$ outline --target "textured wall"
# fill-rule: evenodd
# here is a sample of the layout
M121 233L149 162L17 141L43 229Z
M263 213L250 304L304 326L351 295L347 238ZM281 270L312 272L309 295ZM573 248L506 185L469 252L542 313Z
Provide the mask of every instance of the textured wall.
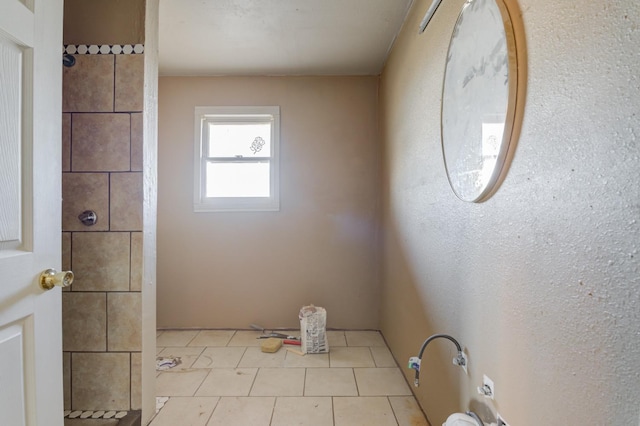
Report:
M528 86L521 137L508 176L497 193L482 205L460 202L448 187L440 149L440 113L441 85L448 39L463 1L444 1L424 35L417 35L417 25L432 1L416 1L384 71L381 86L381 124L384 143L384 232L382 329L397 359L403 363L431 333L444 332L454 335L467 349L470 359L469 375L450 365L453 345L442 341L429 346L418 397L434 425L442 422L450 412L472 408L489 419L497 410L510 422L521 426L539 424L639 424L640 306L639 276L640 153L640 83L638 78L640 34L640 5L633 0L610 2L531 0L519 1L528 52ZM480 400L475 390L485 373L496 382L496 401ZM507 3L517 13L515 1Z
M298 312L301 306L311 303L327 308L329 327L361 329L378 327L379 288L377 284L379 250L377 237L379 205L379 141L377 133L377 77L161 77L159 89L158 271L158 326L163 327L220 327L246 328L252 322L268 327L299 327ZM208 105L279 105L281 109L280 181L281 207L280 212L243 212L193 213L193 171L194 107Z

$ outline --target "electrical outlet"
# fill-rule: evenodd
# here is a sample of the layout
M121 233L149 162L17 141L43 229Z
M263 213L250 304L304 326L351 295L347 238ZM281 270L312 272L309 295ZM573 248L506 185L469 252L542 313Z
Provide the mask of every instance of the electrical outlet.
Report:
M507 422L501 417L499 413L497 415L497 426L509 426Z

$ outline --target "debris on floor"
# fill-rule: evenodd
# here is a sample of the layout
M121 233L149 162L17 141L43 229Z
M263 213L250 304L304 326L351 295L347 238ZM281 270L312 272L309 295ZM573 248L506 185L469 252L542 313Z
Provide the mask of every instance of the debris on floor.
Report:
M156 413L158 413L164 406L169 399L169 397L164 396L162 397L156 397Z
M302 352L292 348L287 348L287 351L295 354L301 356L305 356L305 353Z
M282 339L278 338L271 337L271 338L264 339L261 343L261 351L267 353L274 353L276 352L282 347L283 341Z
M181 358L179 357L156 357L156 370L158 371L167 370L173 368L182 363Z
M317 307L313 305L309 305L301 308L299 314L301 330L301 339L302 343L301 348L303 353L324 353L329 352L329 348L328 339L326 333L326 310L321 307Z

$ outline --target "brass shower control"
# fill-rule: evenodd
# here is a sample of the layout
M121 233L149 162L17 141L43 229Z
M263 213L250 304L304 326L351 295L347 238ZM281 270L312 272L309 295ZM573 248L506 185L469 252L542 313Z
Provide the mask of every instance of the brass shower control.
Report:
M54 269L47 269L40 274L39 281L41 288L45 290L49 290L57 286L62 287L66 287L72 284L74 278L74 274L70 271L66 271L58 272Z

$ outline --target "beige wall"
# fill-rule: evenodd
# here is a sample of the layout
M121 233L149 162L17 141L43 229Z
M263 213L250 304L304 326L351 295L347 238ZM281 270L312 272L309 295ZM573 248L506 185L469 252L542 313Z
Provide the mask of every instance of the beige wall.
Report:
M247 328L252 322L267 327L299 327L298 312L301 306L311 303L327 308L329 327L357 329L377 328L379 324L378 243L379 151L377 124L377 77L221 77L201 78L161 77L159 86L158 275L157 303L159 327L180 327ZM281 109L281 208L279 212L193 213L193 159L194 107L209 105L279 105Z
M633 0L601 3L582 1L520 0L528 53L528 85L522 132L511 168L500 190L484 204L471 204L458 201L448 186L440 150L440 112L441 86L448 40L462 0L443 2L426 32L418 36L417 26L432 1L417 0L393 51L381 80L381 120L384 155L384 242L381 326L399 363L416 354L424 339L435 332L450 333L465 346L470 358L469 376L450 364L455 349L447 340L429 345L417 396L434 425L442 423L450 412L472 408L486 416L498 411L513 425L638 424L639 417L640 307L638 248L640 237L638 171L640 167L639 126L640 86L638 81L640 5ZM485 372L496 385L496 401L480 399L476 391ZM517 18L514 1L508 2Z

